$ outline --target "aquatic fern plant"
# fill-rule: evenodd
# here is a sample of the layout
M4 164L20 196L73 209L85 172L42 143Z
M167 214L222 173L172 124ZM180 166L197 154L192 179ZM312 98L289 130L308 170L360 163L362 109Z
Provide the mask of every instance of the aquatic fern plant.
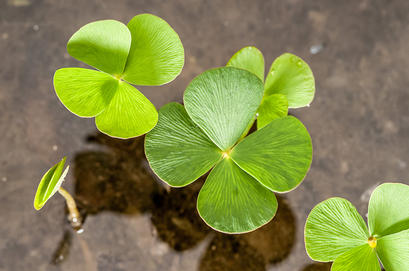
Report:
M54 87L57 95L68 110L81 117L95 117L96 126L100 131L113 137L124 138L132 138L146 133L156 125L158 116L155 107L144 95L131 85L159 86L172 81L181 71L184 64L184 49L177 33L162 18L149 14L142 14L134 17L127 25L115 20L105 20L89 23L78 30L68 41L67 50L71 56L97 69L71 68L63 68L56 71L54 77Z
M276 118L257 131L247 136L248 128L253 122L265 94L263 81L254 74L246 70L233 67L221 67L206 71L195 78L187 87L184 94L184 106L177 103L170 103L160 109L158 125L145 136L145 153L151 167L156 174L169 185L175 187L186 186L210 171L205 183L198 196L197 207L199 214L210 227L225 233L241 233L251 231L265 224L273 218L277 209L277 202L274 192L287 192L299 185L304 178L310 166L312 157L312 146L310 137L304 125L295 117L282 115L280 118Z
M384 183L376 188L371 195L368 208L368 227L351 202L341 198L331 198L320 203L313 209L308 217L305 227L305 242L306 250L311 259L323 262L333 262L331 271L381 271L378 258L387 271L398 271L409 270L409 186L398 183Z

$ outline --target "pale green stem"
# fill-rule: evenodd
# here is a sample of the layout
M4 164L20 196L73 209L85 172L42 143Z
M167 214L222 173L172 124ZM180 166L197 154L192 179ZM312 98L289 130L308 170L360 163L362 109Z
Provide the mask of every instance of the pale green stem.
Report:
M81 226L81 217L76 205L75 201L68 191L67 192L64 188L60 187L58 191L65 199L66 201L69 213L69 219L71 223L74 228L77 228Z

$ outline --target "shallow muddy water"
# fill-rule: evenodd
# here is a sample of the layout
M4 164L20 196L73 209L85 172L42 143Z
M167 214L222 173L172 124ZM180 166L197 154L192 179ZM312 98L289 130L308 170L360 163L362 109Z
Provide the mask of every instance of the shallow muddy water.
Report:
M312 271L329 270L329 264L313 264L304 251L303 228L307 215L314 205L331 196L347 197L365 215L371 189L384 181L399 181L409 184L409 16L409 2L396 0L320 1L243 1L104 1L0 0L0 188L0 270L184 270L188 271L231 270L259 270ZM128 22L134 15L146 12L153 13L168 21L180 35L186 51L185 67L181 75L170 84L159 87L138 87L158 108L171 101L182 101L183 91L191 79L208 68L224 65L237 50L248 45L255 45L264 52L267 69L275 57L287 51L297 54L310 64L316 79L316 96L310 107L290 111L305 124L313 139L314 155L311 169L303 183L295 190L279 197L279 210L274 220L257 231L242 235L226 235L214 232L202 222L195 208L196 197L204 178L183 189L169 189L151 173L143 153L143 138L128 140L112 139L97 132L93 119L80 119L66 110L53 92L52 77L55 70L62 67L86 67L70 57L65 50L66 40L81 26L91 21L110 18ZM64 186L74 195L85 218L84 231L80 236L72 231L66 221L64 200L57 195L39 212L35 212L32 203L37 185L44 171L65 155L71 168Z

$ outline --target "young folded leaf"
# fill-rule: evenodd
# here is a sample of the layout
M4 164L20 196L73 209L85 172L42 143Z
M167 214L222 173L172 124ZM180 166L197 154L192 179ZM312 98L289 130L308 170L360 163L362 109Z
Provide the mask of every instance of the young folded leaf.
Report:
M61 186L68 171L69 167L68 165L63 173L64 164L65 166L66 156L63 159L47 171L42 178L37 189L34 201L34 208L39 211L45 204L58 190Z
M331 270L342 271L376 271L381 270L378 258L387 271L398 271L409 270L409 212L407 207L409 202L409 186L397 183L386 183L377 187L372 193L369 204L368 222L369 226L369 231L362 218L350 202L341 198L332 198L320 203L313 209L308 217L305 227L305 242L306 250L311 259L324 262L334 261Z
M224 67L209 70L196 77L188 86L184 95L184 107L176 102L163 106L159 112L158 125L145 136L145 153L151 167L156 174L169 185L177 187L188 185L207 172L211 171L198 196L197 207L199 214L208 225L219 231L227 233L241 233L251 231L265 224L273 218L277 209L277 201L273 191L284 192L293 189L303 180L310 166L312 157L312 146L309 134L300 121L293 117L277 118L263 128L246 137L241 137L260 105L264 89L262 82L257 76L245 70L232 67Z
M63 159L46 172L42 178L37 190L34 201L34 208L39 211L51 197L58 191L65 199L67 204L68 212L69 213L68 218L72 226L78 233L82 232L81 226L82 222L81 216L77 208L75 201L71 195L61 186L64 181L69 169L68 165L63 172L63 170L66 159L66 156Z
M156 125L158 116L155 106L140 92L130 84L159 86L170 82L181 72L184 62L184 49L177 33L165 21L158 17L150 14L142 14L136 16L126 25L114 20L104 20L90 23L82 27L72 36L67 45L67 51L71 56L97 69L93 70L80 68L63 68L56 71L54 77L54 87L58 97L68 110L81 117L95 117L97 127L100 131L113 137L124 138L131 138L144 134L149 131Z

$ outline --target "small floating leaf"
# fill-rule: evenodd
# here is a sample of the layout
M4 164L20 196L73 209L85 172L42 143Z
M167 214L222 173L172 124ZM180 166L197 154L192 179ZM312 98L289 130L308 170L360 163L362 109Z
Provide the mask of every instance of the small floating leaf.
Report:
M61 185L68 171L69 168L68 165L64 172L62 171L66 160L66 156L63 159L46 172L42 178L37 190L34 201L34 208L39 211L49 199L57 192Z
M233 55L229 61L226 66L231 66L242 69L246 70L253 73L258 76L260 80L264 81L264 59L263 55L260 50L253 46L249 46L241 49Z
M313 101L315 90L315 83L313 74L307 63L297 56L289 53L285 53L277 58L273 63L266 78L265 85L265 97L275 93L284 94L287 98L289 108L297 108L309 105Z

